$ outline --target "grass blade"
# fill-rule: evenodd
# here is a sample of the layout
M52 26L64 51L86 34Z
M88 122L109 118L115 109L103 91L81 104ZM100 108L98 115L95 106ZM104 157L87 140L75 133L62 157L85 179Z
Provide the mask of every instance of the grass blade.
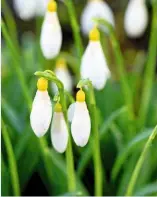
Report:
M156 126L149 138L144 147L140 157L136 165L132 175L127 189L126 196L131 196L133 192L136 182L137 178L139 174L144 161L146 156L146 152L147 153L152 142L156 136L157 134L157 126Z
M14 154L12 145L8 134L6 126L3 121L2 119L2 133L5 144L8 157L9 166L10 172L11 180L13 191L14 196L20 196L20 187L18 175L16 160Z

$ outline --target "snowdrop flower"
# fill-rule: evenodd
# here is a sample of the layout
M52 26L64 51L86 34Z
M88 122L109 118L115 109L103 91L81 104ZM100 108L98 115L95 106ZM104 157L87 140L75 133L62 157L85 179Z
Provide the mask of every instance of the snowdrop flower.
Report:
M62 42L62 35L61 28L57 14L57 5L55 1L54 0L50 0L49 4L48 2L47 10L44 21L42 26L40 42L41 47L43 54L47 59L51 59L58 55L58 54L60 51L61 46Z
M81 67L81 77L84 79L89 78L92 82L93 86L97 89L100 90L104 88L106 82L110 75L110 72L107 66L107 62L102 49L100 42L100 37L98 29L95 27L90 31L89 38L90 39L88 45L82 58Z
M23 20L28 20L32 19L35 15L36 11L36 0L14 0L14 6L15 10L20 18Z
M68 142L68 131L67 127L62 110L62 107L60 103L57 103L55 106L54 111L55 111L54 113L52 122L51 127L51 139L54 149L60 153L63 153L66 149Z
M89 0L85 8L84 9L81 19L81 26L82 30L85 35L88 35L90 30L92 29L95 24L93 20L93 18L102 18L106 20L111 24L114 26L114 17L112 11L108 5L107 4L107 3L102 0ZM107 31L107 29L103 27L104 31Z
M56 64L56 68L55 68L54 72L59 80L64 84L64 86L65 90L66 90L70 92L72 91L72 78L70 74L66 65L66 63L64 59L59 59ZM52 84L52 88L54 93L58 92L57 91L57 87L53 82Z
M46 12L47 5L49 1L50 0L36 0L37 4L36 9L36 15L39 16L44 16Z
M81 147L85 146L87 143L90 135L91 129L91 123L89 114L85 100L85 94L83 90L80 90L77 92L76 99L75 107L73 103L74 109L72 121L71 128L72 136L76 144Z
M31 115L30 116L30 120L31 126L34 132L38 137L42 137L47 131L49 127L52 115L52 107L50 98L47 91L48 86L48 82L46 79L42 78L40 78L37 83L37 87L38 89L35 96L32 107Z
M143 36L142 35L146 29L148 22L148 12L145 4L145 0L130 0L127 8L125 13L124 22L124 28L128 36L132 38L137 38L141 36Z

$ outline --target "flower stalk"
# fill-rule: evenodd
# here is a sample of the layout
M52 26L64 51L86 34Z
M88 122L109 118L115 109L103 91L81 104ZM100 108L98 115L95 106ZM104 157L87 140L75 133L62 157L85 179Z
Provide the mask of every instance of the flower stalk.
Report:
M95 195L98 196L102 196L102 185L103 181L102 174L102 166L101 162L100 145L99 136L98 125L97 114L96 107L96 103L95 99L94 90L92 84L89 80L81 80L76 87L81 88L86 85L89 87L90 106L89 106L91 118L92 122L91 122L93 137L93 153L94 165L95 189Z
M157 32L157 4L156 0L154 0L153 2L152 0L153 12L152 18L151 33L150 37L149 46L148 57L146 67L145 69L144 80L143 90L141 98L141 103L139 111L139 127L141 130L143 126L144 127L148 110L150 100L153 86L153 81L155 77L155 67L156 63L157 45L157 36L156 38Z
M60 103L61 103L64 116L65 121L68 129L69 134L68 145L66 151L66 156L67 168L68 184L68 188L69 192L74 192L76 189L75 173L74 170L74 162L73 158L72 145L69 126L68 124L67 111L67 109L66 100L64 92L64 87L61 81L57 79L57 78L54 73L50 70L47 70L43 72L36 72L35 75L38 76L43 77L55 83L56 83L57 87L58 87L60 99Z
M74 38L76 48L78 57L79 59L79 65L80 65L83 52L83 47L81 38L80 34L80 30L77 20L75 10L73 3L73 1L71 0L65 0L65 4L67 7L68 11L71 24Z

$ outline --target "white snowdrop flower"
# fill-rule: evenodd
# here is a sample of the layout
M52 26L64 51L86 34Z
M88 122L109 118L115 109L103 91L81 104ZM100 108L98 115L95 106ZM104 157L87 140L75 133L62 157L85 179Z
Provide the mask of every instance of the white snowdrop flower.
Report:
M95 27L90 31L89 38L90 40L82 58L81 67L81 77L84 79L89 78L92 82L93 86L97 89L100 90L104 88L106 82L110 75L110 72L108 68L106 59L103 52L100 42L100 37L98 29Z
M52 115L52 107L50 98L47 91L48 86L48 82L46 79L42 78L40 78L37 83L37 87L38 89L35 96L32 106L32 112L31 110L30 120L31 126L34 132L38 137L42 137L47 131L49 127L51 121Z
M124 20L124 28L126 32L127 35L132 38L137 38L141 36L142 36L145 31L148 24L148 12L145 4L145 0L130 0L128 4L128 6L125 13Z
M46 12L47 7L49 0L36 0L37 4L36 9L36 15L39 16L44 16Z
M87 143L88 142L91 130L91 123L89 114L85 100L85 94L83 90L79 90L77 93L76 97L76 101L74 110L74 114L72 120L71 128L72 136L76 144L81 147L85 146Z
M14 0L14 8L18 15L22 20L28 20L32 19L35 15L36 11L36 0Z
M75 106L76 103L73 103L69 106L68 111L68 121L71 122L72 122L73 116L74 116Z
M102 18L104 19L114 26L114 16L112 11L108 5L107 4L107 3L101 0L90 0L85 7L81 17L81 26L82 30L85 35L88 35L90 31L94 26L95 24L93 20L95 18ZM107 28L102 27L103 30L107 32Z
M57 14L56 9L57 11L57 5L55 1L54 0L50 0L50 1L48 4L47 10L42 27L41 34L40 43L43 54L47 59L51 59L58 55L60 51L62 42L62 35L61 28Z
M65 91L66 89L69 92L73 91L72 90L72 85L73 87L72 81L72 77L69 72L65 61L64 59L59 59L56 64L56 68L55 68L54 72L59 80L64 84ZM52 84L52 88L54 93L56 93L58 89L57 90L57 86L53 83Z
M51 126L51 138L52 144L54 148L57 152L61 153L65 152L66 148L67 148L68 140L68 131L67 127L62 110L62 107L60 103L57 103L55 106L53 118Z

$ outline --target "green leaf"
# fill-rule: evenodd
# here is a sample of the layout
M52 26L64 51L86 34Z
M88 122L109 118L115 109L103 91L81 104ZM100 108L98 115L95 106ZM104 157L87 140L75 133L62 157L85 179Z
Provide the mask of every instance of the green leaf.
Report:
M1 153L1 187L2 191L0 192L2 192L2 196L10 196L10 190L9 179L9 175L8 170L3 158L3 157Z
M117 118L123 113L126 112L126 107L123 107L119 109L111 114L109 118L106 120L105 121L102 126L100 130L100 139L102 140L103 138L106 134L108 130L112 124L113 121ZM85 168L87 165L92 156L93 152L92 154L92 145L94 144L90 143L89 145L82 154L80 160L77 170L77 173L79 177L82 176L83 173Z
M112 180L115 180L122 166L126 160L126 159L133 149L134 147L135 149L137 145L147 139L151 133L152 129L147 129L145 130L141 133L136 136L135 137L135 138L128 143L119 154L115 162L112 172Z
M53 150L49 149L46 149L44 150L47 162L47 167L49 170L49 177L47 177L46 173L43 173L42 170L43 172L43 165L40 165L39 171L42 172L40 175L41 175L43 180L45 180L46 184L49 183L47 186L50 191L50 195L60 195L58 194L67 192L67 175L66 164L61 155L57 153ZM79 191L84 195L88 195L88 193L86 189L79 179L80 178L75 178L77 179L76 184L77 182L77 191Z
M134 196L156 196L157 194L157 181L146 185L139 189L135 192Z

